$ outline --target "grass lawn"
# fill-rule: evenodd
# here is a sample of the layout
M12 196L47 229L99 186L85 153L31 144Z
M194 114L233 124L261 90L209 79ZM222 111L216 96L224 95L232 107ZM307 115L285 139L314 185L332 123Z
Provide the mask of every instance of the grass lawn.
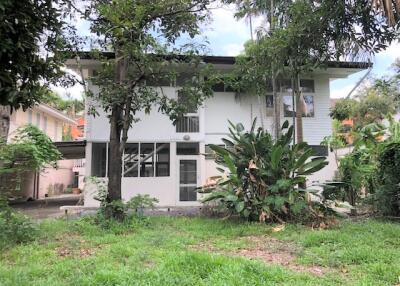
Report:
M383 221L344 222L333 230L313 230L305 227L290 225L280 232L272 232L272 226L256 224L242 224L214 219L154 217L149 219L148 224L134 223L129 231L119 228L105 231L83 220L75 221L53 220L44 222L40 225L41 235L36 241L28 244L9 247L0 253L0 285L200 285L395 285L399 283L400 269L400 225Z

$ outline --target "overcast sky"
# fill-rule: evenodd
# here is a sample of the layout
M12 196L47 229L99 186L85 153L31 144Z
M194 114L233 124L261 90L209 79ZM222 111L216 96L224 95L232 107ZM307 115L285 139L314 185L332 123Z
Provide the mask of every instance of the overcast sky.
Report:
M233 6L219 8L212 9L212 22L202 29L202 36L200 39L208 40L209 53L212 55L227 56L235 56L239 54L243 51L243 44L251 37L249 25L245 20L238 20L234 18L234 12L235 10ZM374 67L372 71L372 76L380 77L391 73L391 64L395 61L396 57L400 57L400 45L397 41L384 51L376 55L373 61ZM336 98L345 97L358 81L367 71L363 71L353 75L346 79L338 79L331 82L331 97ZM64 95L68 92L74 97L80 97L82 91L81 87L77 86L67 90L60 88L54 88L59 93ZM83 35L88 35L89 28L88 23L81 21L77 21L79 32ZM261 19L256 19L253 24L254 28L261 23Z

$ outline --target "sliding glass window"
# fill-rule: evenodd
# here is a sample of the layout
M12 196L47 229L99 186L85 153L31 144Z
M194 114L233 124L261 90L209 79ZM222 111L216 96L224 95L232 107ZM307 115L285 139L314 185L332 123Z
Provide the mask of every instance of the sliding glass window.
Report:
M138 177L139 161L139 144L137 143L130 143L126 144L125 150L123 158L124 169L124 177Z
M156 176L159 177L169 176L170 174L170 144L168 143L157 143L156 146Z

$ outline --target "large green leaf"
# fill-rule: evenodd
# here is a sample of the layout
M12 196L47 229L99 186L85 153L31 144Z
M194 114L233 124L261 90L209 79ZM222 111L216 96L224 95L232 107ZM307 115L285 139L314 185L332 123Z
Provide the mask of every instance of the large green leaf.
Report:
M244 202L242 201L240 201L236 203L235 206L235 210L239 213L243 211L245 206Z
M309 159L313 153L313 151L311 148L307 150L299 157L294 166L294 170L296 170L303 166L304 165L308 158Z
M290 121L286 120L285 121L282 125L281 130L287 129L289 126L289 122Z
M283 147L278 145L273 148L271 156L271 166L273 170L277 170L280 164L281 159L283 151Z
M203 203L211 201L218 199L220 199L224 198L228 195L230 195L230 193L226 191L214 191L209 195L203 198L202 201Z
M239 199L238 198L237 196L233 194L228 194L230 195L226 195L224 199L225 199L225 201L235 202Z
M228 150L225 149L225 148L218 145L210 144L209 146L211 150L213 150L217 155L224 156L229 154Z
M321 158L314 160L305 164L304 163L303 169L298 171L296 174L306 176L304 175L309 175L318 171L325 167L328 163L325 158Z
M236 172L236 167L233 160L227 155L224 155L224 160L231 173L235 174Z

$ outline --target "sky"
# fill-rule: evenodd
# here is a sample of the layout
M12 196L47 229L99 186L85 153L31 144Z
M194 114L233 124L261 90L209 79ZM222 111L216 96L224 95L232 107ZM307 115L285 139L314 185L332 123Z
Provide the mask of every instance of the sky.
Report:
M202 37L196 40L207 41L210 55L226 56L238 56L243 50L243 44L251 38L249 23L244 20L238 20L234 18L235 6L224 6L222 7L215 7L212 11L211 22L202 28ZM400 57L400 43L396 42L385 50L375 55L373 62L373 68L370 76L380 77L391 74L391 64L395 61L396 57ZM345 79L339 79L331 81L330 86L331 94L331 98L336 98L345 97L363 76L367 71L361 71ZM69 93L72 96L78 98L81 96L83 89L79 86L75 86L67 90L62 88L54 87L55 91L62 95ZM89 35L89 28L88 23L78 19L77 24L78 30L81 35ZM261 19L255 19L253 22L253 28L261 24Z

